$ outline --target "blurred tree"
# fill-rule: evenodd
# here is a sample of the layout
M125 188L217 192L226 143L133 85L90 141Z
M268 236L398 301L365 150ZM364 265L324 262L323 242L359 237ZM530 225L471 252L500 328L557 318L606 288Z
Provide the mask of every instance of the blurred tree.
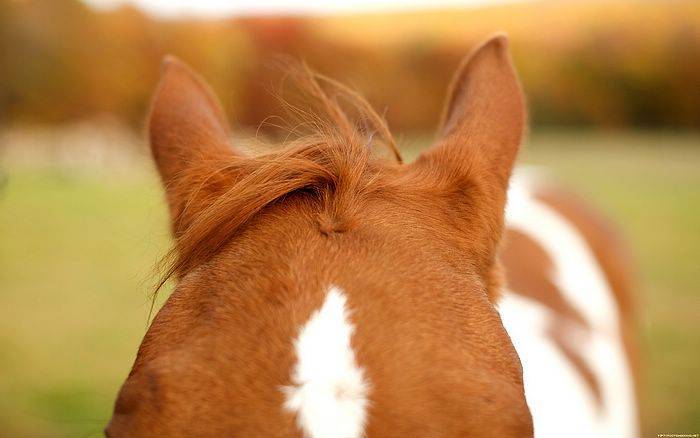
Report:
M366 95L386 116L391 126L400 130L432 130L438 118L446 85L454 68L475 43L497 28L510 31L515 58L529 98L533 124L615 125L700 128L700 3L687 0L668 2L557 3L514 4L477 10L322 18L277 17L215 20L156 20L129 6L99 13L76 0L26 0L0 3L0 123L59 123L113 113L137 128L142 122L150 93L158 77L160 60L165 53L176 54L202 73L219 93L235 122L255 129L267 115L280 114L277 96L284 73L270 66L281 56L300 58L319 71L346 82Z

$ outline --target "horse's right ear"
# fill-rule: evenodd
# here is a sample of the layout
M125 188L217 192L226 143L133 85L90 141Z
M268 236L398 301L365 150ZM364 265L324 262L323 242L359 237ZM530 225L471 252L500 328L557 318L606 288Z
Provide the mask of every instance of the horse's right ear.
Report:
M229 130L225 115L217 99L207 84L185 64L172 56L167 56L163 62L161 79L153 98L148 123L148 127L151 150L164 186L173 221L173 228L177 234L184 206L191 202L189 198L192 194L183 182L195 180L197 172L202 173L208 163L216 162L229 157L233 158L235 154L229 143Z

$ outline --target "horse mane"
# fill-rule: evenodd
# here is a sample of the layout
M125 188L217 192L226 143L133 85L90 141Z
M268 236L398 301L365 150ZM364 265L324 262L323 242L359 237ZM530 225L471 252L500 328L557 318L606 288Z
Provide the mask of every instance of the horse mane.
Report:
M292 82L298 102L277 95L289 116L287 122L295 122L282 144L276 146L256 138L257 148L272 151L258 155L244 155L237 152L203 160L178 176L174 187L186 202L179 215L174 218L174 244L159 264L162 274L153 294L154 302L158 291L171 277L181 278L194 268L212 257L252 218L267 206L281 200L295 192L303 191L316 195L321 202L323 214L319 216L319 230L325 233L344 228L343 219L352 211L357 199L367 192L375 179L377 166L372 166L378 145L390 153L399 164L403 160L385 121L359 93L336 81L313 71L303 64L287 64L285 82Z

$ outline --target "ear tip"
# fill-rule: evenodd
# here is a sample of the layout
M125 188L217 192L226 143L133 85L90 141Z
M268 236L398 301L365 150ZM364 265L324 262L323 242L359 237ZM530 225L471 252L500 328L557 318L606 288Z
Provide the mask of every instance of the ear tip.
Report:
M505 60L509 59L509 38L507 33L501 31L493 34L488 38L484 40L473 49L471 53L466 59L470 63L476 59L486 56L492 56L498 59Z
M491 47L501 52L506 52L509 48L509 38L507 33L503 31L500 31L495 33L489 38L485 42L482 47Z
M163 57L161 63L160 82L161 86L165 86L162 84L168 84L177 83L181 85L185 82L190 82L202 86L203 80L191 67L179 58L173 55L168 54Z
M161 73L163 74L165 73L173 68L181 68L185 67L185 63L175 56L170 54L166 54L163 58L161 62Z

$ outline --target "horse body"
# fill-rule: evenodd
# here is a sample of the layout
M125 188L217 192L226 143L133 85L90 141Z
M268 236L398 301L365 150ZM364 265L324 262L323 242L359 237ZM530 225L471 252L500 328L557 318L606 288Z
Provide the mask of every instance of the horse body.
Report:
M592 436L633 437L638 435L636 411L635 384L631 365L634 358L634 346L631 342L632 321L628 285L627 258L609 226L591 209L575 197L538 178L527 177L529 172L516 173L512 181L506 213L507 229L501 254L508 280L504 295L497 305L503 321L523 364L526 395L537 437L561 436L584 437Z
M582 243L577 254L546 257L563 238L561 233L547 241L527 227L538 207L529 194L520 199L511 190L505 246L500 245L510 173L521 141L525 118L524 101L502 37L495 37L468 57L453 81L438 143L410 165L374 157L368 144L378 137L391 144L384 123L371 111L368 116L372 129L360 132L314 79L309 86L331 119L324 132L276 152L258 157L246 156L230 146L226 118L211 91L198 76L177 60L168 60L150 114L150 142L170 207L175 245L169 273L177 279L176 288L150 325L130 374L118 396L108 436L307 436L312 438L378 436L532 436L548 434L562 429L548 425L549 410L565 388L585 395L555 406L580 410L585 421L627 402L631 388L619 379L628 367L617 346L623 338L614 305L591 289L606 287L599 270L582 268L594 262ZM589 294L567 307L570 283L560 281L570 263L581 266L576 292ZM543 392L542 369L571 377L554 392ZM610 380L597 361L599 344L617 353ZM563 336L546 338L551 322L561 322L573 330L555 330ZM624 406L610 423L634 421ZM593 298L602 315L575 306ZM624 430L614 425L586 430L608 432ZM580 331L589 337L571 344ZM533 248L546 256L527 255Z

